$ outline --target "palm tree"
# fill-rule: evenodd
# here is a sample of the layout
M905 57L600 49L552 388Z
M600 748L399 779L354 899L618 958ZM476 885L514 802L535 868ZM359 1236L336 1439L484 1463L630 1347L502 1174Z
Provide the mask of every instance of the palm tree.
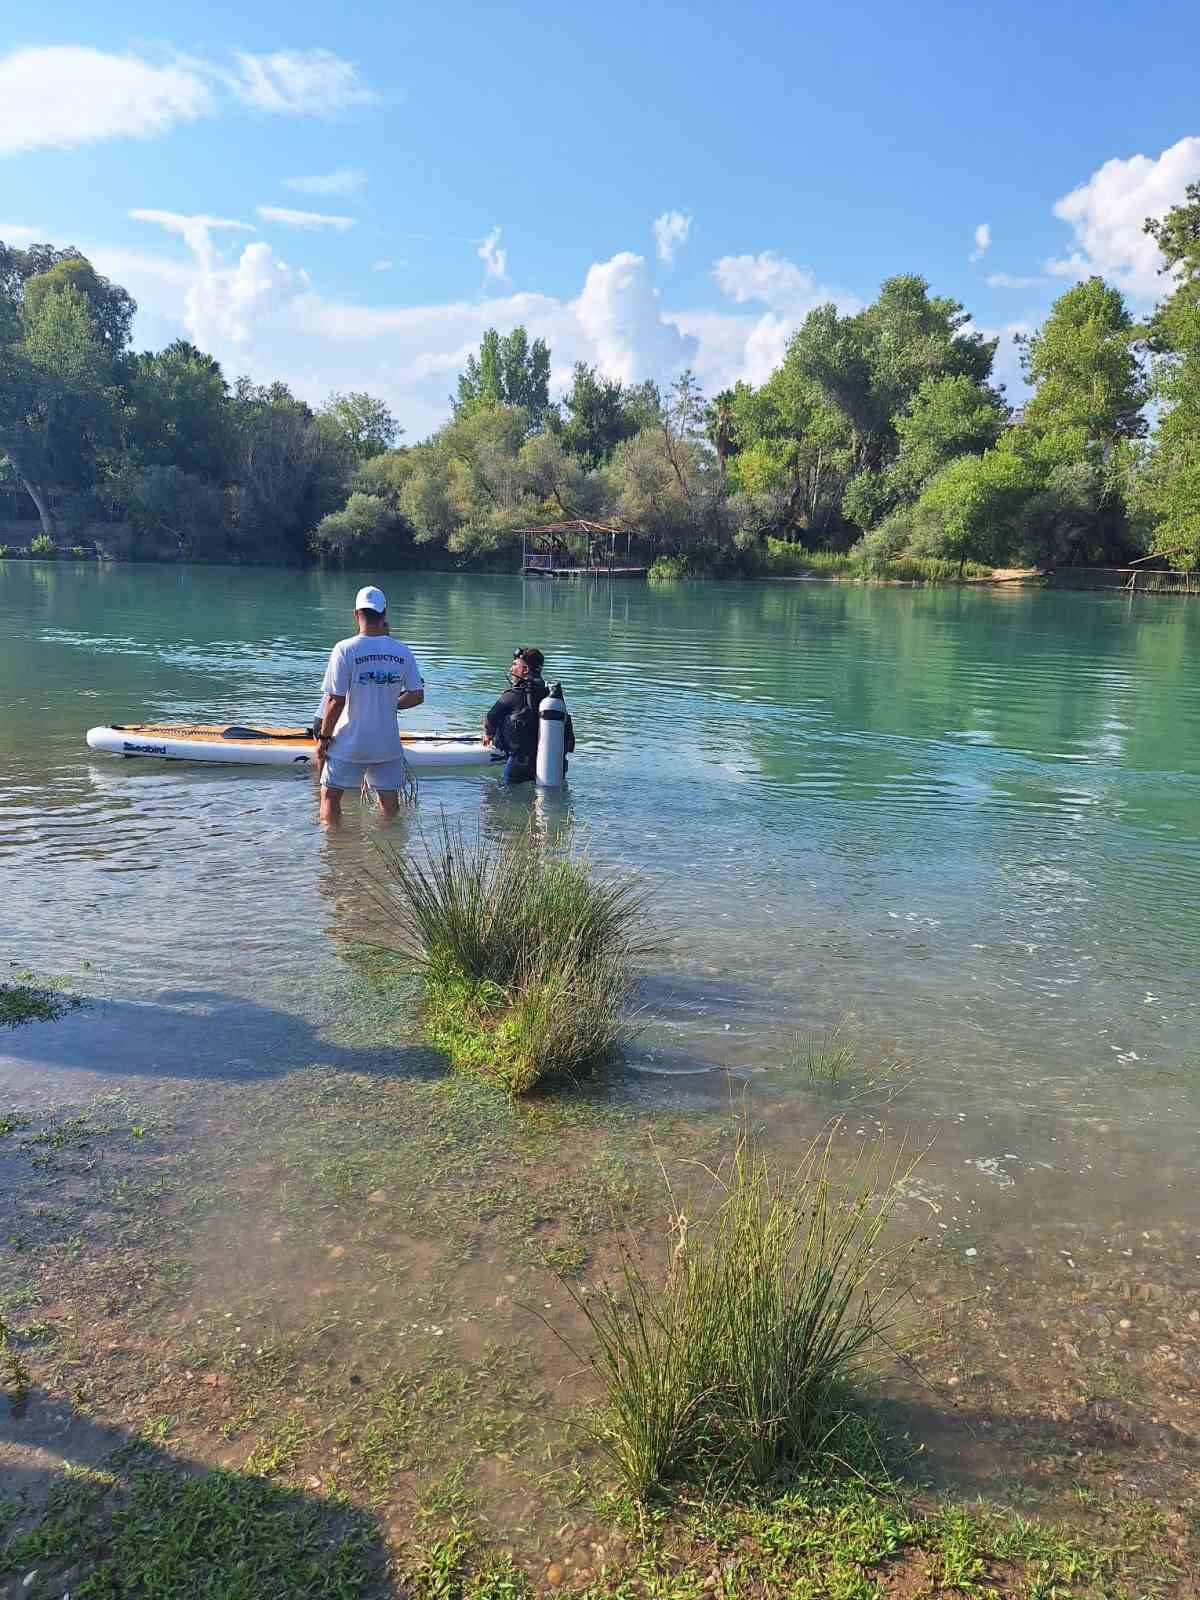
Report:
M706 433L715 450L719 473L724 477L727 460L733 449L734 427L734 391L726 389L719 392L706 408L705 417Z

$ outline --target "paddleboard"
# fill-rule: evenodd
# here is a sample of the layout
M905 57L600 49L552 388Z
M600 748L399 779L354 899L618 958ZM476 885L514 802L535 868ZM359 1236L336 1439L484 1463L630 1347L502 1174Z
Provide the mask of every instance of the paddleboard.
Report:
M115 756L250 765L306 768L315 764L315 744L311 729L245 725L110 725L89 728L86 736L89 749ZM506 759L504 754L480 740L463 735L401 732L406 760L420 774L491 766Z

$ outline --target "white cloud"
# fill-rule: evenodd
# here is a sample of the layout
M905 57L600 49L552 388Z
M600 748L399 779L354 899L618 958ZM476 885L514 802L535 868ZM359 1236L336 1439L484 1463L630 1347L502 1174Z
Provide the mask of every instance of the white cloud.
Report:
M1139 299L1154 300L1162 290L1160 253L1152 237L1143 232L1147 217L1160 217L1185 198L1187 183L1200 180L1200 136L1185 137L1153 159L1143 155L1107 160L1088 180L1055 203L1054 214L1071 226L1077 247L1066 257L1049 260L1046 268L1056 275L1082 278L1096 273L1109 279Z
M366 186L369 177L365 170L356 168L341 168L327 174L289 177L283 180L283 186L293 192L320 195L351 196L360 193Z
M12 155L40 148L67 148L115 137L151 138L215 112L215 96L205 77L188 63L169 61L159 65L133 55L118 55L84 47L18 48L0 60L0 155Z
M508 282L507 267L507 251L499 245L502 229L498 226L494 226L480 244L477 253L484 265L485 273L485 284L491 281Z
M227 230L256 231L252 225L231 219L213 217L205 214L190 215L155 209L134 209L129 214L132 219L160 226L168 232L183 238L193 250L199 250L207 244L210 230Z
M238 99L257 110L268 113L327 116L351 106L369 103L379 98L361 80L354 65L326 50L282 50L264 55L235 52L236 70L222 74L225 82Z
M969 257L970 262L976 262L982 259L989 249L992 241L990 224L982 223L975 228L973 236L975 247Z
M353 65L326 51L282 51L262 56L237 54L233 68L197 57L165 54L161 60L132 53L118 54L80 46L21 47L0 58L0 157L43 148L67 149L113 138L151 138L164 135L177 126L219 114L230 97L261 112L321 116L376 99Z
M695 353L695 341L664 317L659 296L650 281L644 257L625 251L589 268L583 290L573 308L594 350L597 363L606 375L632 383L650 374L668 374L686 365Z
M382 259L374 263L371 269L374 272L378 273L390 271L395 263L390 259Z
M11 246L43 239L45 235L45 230L27 225L0 222L0 239Z
M258 217L267 222L314 231L329 229L339 232L346 232L356 226L357 218L319 213L261 204L256 209Z
M1002 272L997 272L988 275L986 279L987 286L994 288L1015 289L1025 289L1037 286L1046 282L1045 278L1037 275L1031 276L1012 275Z
M822 304L833 301L843 313L857 310L861 303L855 295L819 284L811 271L770 250L758 253L724 257L715 262L712 274L725 296L739 306L760 301L768 310L746 326L739 362L724 371L721 386L740 377L754 384L762 383L783 358L788 341L810 311Z
M671 266L678 250L687 240L691 228L692 217L677 210L669 210L655 218L652 226L658 257L666 266Z

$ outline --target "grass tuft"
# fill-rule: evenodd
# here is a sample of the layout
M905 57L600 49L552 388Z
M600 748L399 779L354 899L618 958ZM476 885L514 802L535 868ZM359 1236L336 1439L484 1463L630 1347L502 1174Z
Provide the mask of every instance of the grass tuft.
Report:
M847 1385L891 1326L898 1300L897 1268L912 1246L881 1250L881 1235L911 1167L884 1169L882 1148L866 1149L848 1175L838 1181L832 1171L834 1130L812 1145L796 1170L779 1178L744 1132L721 1171L715 1206L696 1223L672 1200L670 1257L665 1272L655 1269L633 1243L622 1244L616 1277L587 1294L566 1284L591 1328L595 1349L591 1359L607 1394L596 1436L629 1493L641 1500L674 1477L717 1474L768 1482L784 1467L811 1460L829 1467L845 1457L845 1438L857 1425Z
M479 837L471 841L444 823L438 839L413 857L385 851L401 951L421 968L425 990L424 1022L427 1038L459 1067L469 1069L513 1094L524 1094L550 1075L585 1072L611 1052L626 1027L622 1009L634 961L652 947L646 939L646 891L635 879L602 875L587 863L527 833L497 844Z
M802 1076L814 1088L834 1097L843 1104L857 1102L869 1096L880 1096L890 1102L905 1087L912 1075L911 1064L890 1055L873 1061L864 1061L853 1042L845 1037L840 1024L823 1034L813 1035L798 1034L789 1042L785 1059L787 1069Z

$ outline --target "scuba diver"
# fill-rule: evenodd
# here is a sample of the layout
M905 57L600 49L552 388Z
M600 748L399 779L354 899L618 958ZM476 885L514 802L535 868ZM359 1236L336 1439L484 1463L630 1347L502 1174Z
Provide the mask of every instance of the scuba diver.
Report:
M532 781L535 776L539 724L538 709L549 691L542 677L544 654L535 647L519 647L514 650L509 677L511 687L503 692L487 713L484 723L484 739L509 756L502 776L505 784L516 785Z

